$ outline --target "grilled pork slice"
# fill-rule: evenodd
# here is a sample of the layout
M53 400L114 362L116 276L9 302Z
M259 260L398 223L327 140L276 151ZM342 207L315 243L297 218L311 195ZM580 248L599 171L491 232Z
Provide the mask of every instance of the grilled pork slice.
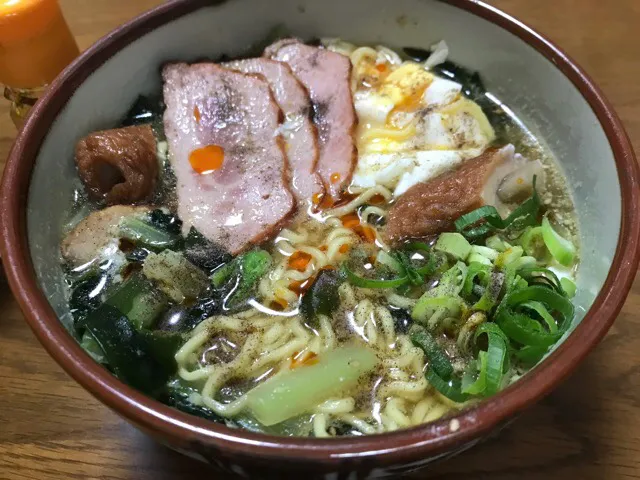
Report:
M388 241L397 244L405 240L429 237L447 231L454 230L454 223L457 218L485 204L487 198L495 198L494 182L490 181L497 168L513 158L513 146L509 145L499 150L489 149L481 155L466 162L455 170L443 174L427 182L418 184L412 187L398 199L389 211L387 220L386 235ZM492 192L486 191L490 184Z
M308 93L292 72L287 64L264 58L253 58L226 63L222 66L250 74L258 74L264 76L270 86L275 99L285 116L285 120L280 130L285 140L290 169L293 192L299 202L304 203L310 202L315 194L321 194L324 190L320 177L316 172L318 153L317 131L311 120L312 105Z
M353 136L357 122L350 87L351 64L349 59L342 55L323 49L303 44L296 40L283 40L272 45L266 49L265 55L279 61L287 63L301 82L309 91L314 111L314 121L319 133L320 153L317 170L333 198L338 198L341 192L349 185L357 160L357 153Z
M267 82L261 76L249 75L213 64L170 64L163 68L165 113L164 122L173 169L177 180L178 212L187 230L192 226L208 239L236 254L273 236L295 211L295 200L289 188L288 167L282 139L278 134L282 113L274 100Z

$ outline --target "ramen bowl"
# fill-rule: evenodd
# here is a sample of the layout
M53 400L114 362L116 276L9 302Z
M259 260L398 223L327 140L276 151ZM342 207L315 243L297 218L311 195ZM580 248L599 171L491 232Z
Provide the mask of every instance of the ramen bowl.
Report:
M590 78L561 50L522 23L489 6L470 0L323 1L303 0L178 0L162 5L113 31L95 44L57 78L35 108L8 159L1 191L2 233L2 257L10 284L32 330L52 357L84 388L135 426L178 451L247 478L300 474L329 478L395 477L469 448L547 394L563 381L607 332L625 300L638 265L639 213L639 172L630 143L616 114ZM122 118L138 95L159 91L162 63L241 54L264 40L277 25L302 38L340 37L353 43L425 48L445 38L453 61L480 72L490 94L508 106L553 151L571 186L580 227L581 254L575 322L570 332L542 362L519 381L493 397L448 418L415 428L372 436L325 439L274 437L232 429L171 409L124 384L88 356L69 333L70 319L59 253L61 230L72 204L76 178L73 156L75 141L92 131L109 128Z

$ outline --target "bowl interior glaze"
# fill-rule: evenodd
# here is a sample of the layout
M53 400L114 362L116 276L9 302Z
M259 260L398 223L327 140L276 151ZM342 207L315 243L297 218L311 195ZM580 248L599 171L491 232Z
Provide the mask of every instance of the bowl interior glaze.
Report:
M345 468L347 458L379 464L420 465L488 432L544 395L569 373L604 334L621 306L637 266L637 202L638 172L629 143L614 113L587 77L558 50L524 25L479 2L463 0L375 0L359 1L271 0L180 0L161 7L104 38L74 64L56 81L29 121L10 158L3 185L3 252L11 285L34 331L52 356L91 393L144 430L194 453L193 445L203 445L225 455L268 459L297 457L301 463L322 461L337 471ZM480 72L488 90L548 144L568 178L577 209L582 247L578 285L576 330L554 354L514 386L460 416L456 425L447 420L402 432L364 438L327 441L280 439L235 431L171 410L121 384L90 359L63 330L48 305L65 325L71 325L59 253L60 233L71 209L73 189L79 186L72 157L76 141L91 131L114 127L138 96L160 91L159 69L163 63L241 54L265 39L278 24L302 38L339 37L358 44L382 44L392 47L427 47L445 38L453 61ZM23 249L24 207L25 201L28 251ZM587 312L595 301L597 311Z

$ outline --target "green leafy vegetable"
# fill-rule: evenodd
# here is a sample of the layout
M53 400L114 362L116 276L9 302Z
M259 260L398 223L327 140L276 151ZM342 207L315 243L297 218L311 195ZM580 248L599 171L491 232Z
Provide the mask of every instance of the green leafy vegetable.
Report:
M108 297L105 302L108 304L117 308L130 319L138 330L145 328L151 328L154 322L158 317L168 306L168 299L162 292L155 288L153 284L140 273L135 273L129 278L117 286L112 292L108 292Z
M85 330L81 340L81 345L84 350L98 363L105 364L107 361L103 352L102 349L93 336L89 331Z
M267 273L272 261L270 255L264 250L257 249L248 252L237 257L230 262L216 269L211 276L211 281L214 287L218 289L222 289L226 288L230 289L224 301L226 308L231 309L237 308L246 302L252 294L259 280Z
M193 398L193 394L199 394L199 391L193 388L182 385L177 381L172 381L167 386L164 392L161 393L159 399L170 406L178 409L186 413L219 423L231 423L231 421L220 416L207 407L194 403Z
M69 303L70 310L76 325L81 324L90 312L98 308L101 303L103 294L109 283L109 278L107 274L95 268L90 274L79 281L72 287L72 291Z
M175 248L181 241L180 235L157 227L146 221L136 216L127 216L120 221L119 228L119 236L132 242L137 246L146 248L153 251L159 251L170 248Z

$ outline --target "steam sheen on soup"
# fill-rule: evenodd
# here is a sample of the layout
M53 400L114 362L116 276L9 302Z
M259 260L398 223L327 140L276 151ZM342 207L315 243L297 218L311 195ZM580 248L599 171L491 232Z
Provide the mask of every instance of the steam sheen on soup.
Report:
M127 384L180 410L239 428L278 435L324 437L373 434L424 424L453 414L507 387L540 361L571 327L578 257L573 206L561 173L543 145L483 87L480 76L448 61L444 41L427 51L413 48L359 47L334 38L312 45L288 38L268 46L261 57L211 63L164 65L162 98L140 98L118 128L88 134L76 146L79 185L76 206L61 243L77 337L87 352Z

